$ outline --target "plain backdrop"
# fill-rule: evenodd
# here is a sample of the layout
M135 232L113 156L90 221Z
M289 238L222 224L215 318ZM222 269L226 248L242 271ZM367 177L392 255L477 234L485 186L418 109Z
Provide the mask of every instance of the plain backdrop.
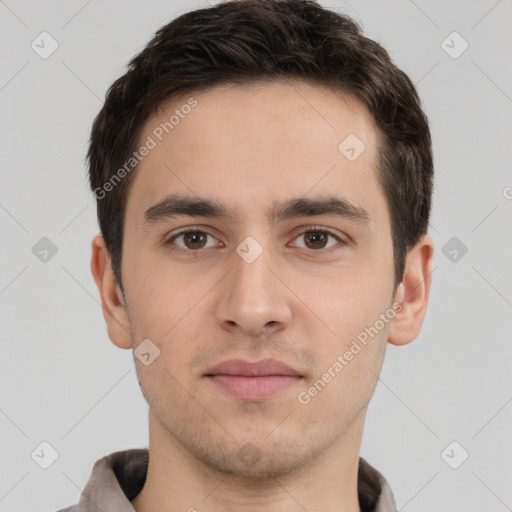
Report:
M118 349L108 339L96 287L89 268L91 238L98 232L94 198L88 189L84 159L92 121L101 107L106 89L122 72L129 59L144 47L157 28L183 12L207 5L206 1L0 1L0 30L2 34L0 77L1 174L0 215L2 241L0 283L1 334L0 375L0 511L52 511L77 502L95 461L116 450L148 446L147 407L137 381L131 352ZM423 331L416 341L404 347L389 346L381 378L369 408L361 454L385 475L395 495L399 511L510 511L512 506L512 395L511 380L512 238L511 234L512 192L511 156L512 70L511 0L429 1L416 0L333 2L320 3L355 17L367 35L379 41L416 84L431 124L435 157L436 185L430 233L437 242L431 299ZM59 457L45 470L34 453L53 454L48 442ZM47 58L41 58L42 47L50 51L54 40L59 47ZM39 248L50 251L42 262Z

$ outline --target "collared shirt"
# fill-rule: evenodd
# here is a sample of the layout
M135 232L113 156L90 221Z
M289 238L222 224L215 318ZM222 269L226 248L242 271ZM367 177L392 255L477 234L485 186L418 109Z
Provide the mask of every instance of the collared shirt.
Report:
M77 504L58 511L65 512L135 512L130 502L139 494L143 487L146 479L149 457L149 449L130 449L112 453L100 459L95 463L88 481ZM362 512L396 512L396 506L392 492L383 475L374 468L362 458L360 457L358 475L358 494L360 507Z

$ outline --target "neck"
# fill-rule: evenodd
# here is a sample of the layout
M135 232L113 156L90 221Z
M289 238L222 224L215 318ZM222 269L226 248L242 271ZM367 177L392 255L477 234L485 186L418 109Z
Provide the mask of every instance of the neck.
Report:
M342 510L346 512L360 512L357 490L357 478L364 413L341 438L337 440L322 454L287 473L269 477L257 478L223 472L208 466L196 458L177 441L150 412L149 464L144 488L131 503L137 512L225 512L235 509L239 512L251 512L255 510L278 512L289 512L299 510L330 512Z

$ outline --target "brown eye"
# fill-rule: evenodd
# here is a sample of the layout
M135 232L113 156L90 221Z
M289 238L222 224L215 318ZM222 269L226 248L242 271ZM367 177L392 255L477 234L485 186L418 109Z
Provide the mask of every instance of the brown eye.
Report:
M327 230L310 228L310 229L301 233L295 240L304 241L296 246L306 249L317 250L315 251L327 250L336 245L342 246L346 244L341 238Z
M327 243L329 237L329 233L318 231L312 231L304 234L304 239L308 248L315 249L323 249Z
M204 249L211 246L211 242L208 246L208 236L213 240L212 236L205 232L197 230L188 230L177 234L170 238L167 242L168 245L176 244L179 249L183 250L194 251Z
M189 232L184 234L183 240L187 248L194 250L203 248L206 243L207 235L201 232Z

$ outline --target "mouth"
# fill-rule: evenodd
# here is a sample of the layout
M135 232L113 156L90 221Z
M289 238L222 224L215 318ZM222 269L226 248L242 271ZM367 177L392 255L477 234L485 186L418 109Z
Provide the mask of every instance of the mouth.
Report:
M268 359L257 362L250 362L237 359L222 362L209 370L203 375L219 389L242 400L257 400L270 397L295 385L304 378L298 371L279 361L272 359Z

